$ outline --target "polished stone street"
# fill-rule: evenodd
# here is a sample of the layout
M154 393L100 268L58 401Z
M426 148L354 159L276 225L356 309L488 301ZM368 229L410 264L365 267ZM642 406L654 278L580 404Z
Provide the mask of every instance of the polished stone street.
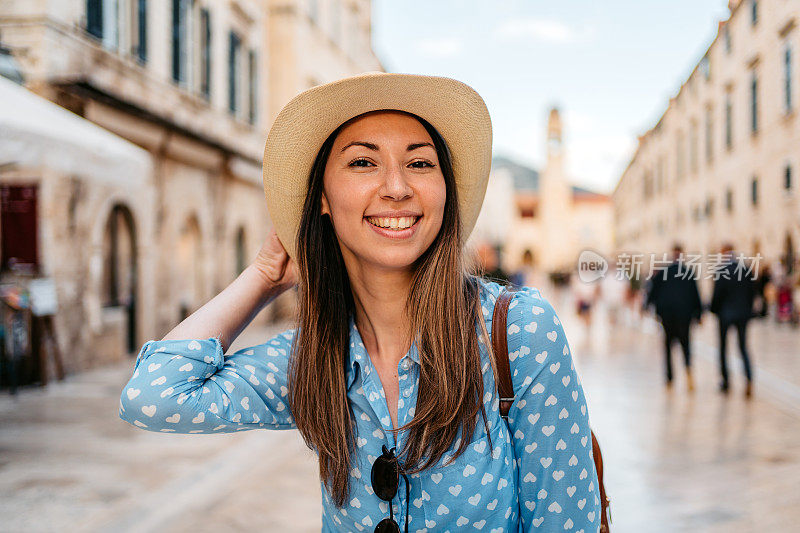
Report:
M733 390L727 397L718 393L716 322L710 314L693 334L696 391L687 393L678 345L673 346L676 381L671 391L664 388L661 331L652 317L623 313L613 325L604 306L597 307L589 325L575 317L571 296L545 292L563 321L587 395L592 425L604 451L606 488L612 499L613 532L708 532L797 531L800 520L800 360L800 331L759 321L753 323L748 341L757 381L752 399L745 399L735 336L732 330L728 351ZM118 419L118 398L133 369L131 362L73 376L44 390L26 389L14 398L3 392L0 401L0 531L320 531L320 501L316 463L295 431L250 431L225 435L173 435L150 433L133 427ZM235 342L233 349L262 342L276 330L250 328Z

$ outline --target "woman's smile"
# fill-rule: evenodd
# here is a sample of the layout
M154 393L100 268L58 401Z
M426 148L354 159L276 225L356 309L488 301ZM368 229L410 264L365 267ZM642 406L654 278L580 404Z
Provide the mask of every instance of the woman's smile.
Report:
M363 218L373 230L378 234L385 237L396 239L404 239L409 238L415 234L422 216L384 217L367 216Z

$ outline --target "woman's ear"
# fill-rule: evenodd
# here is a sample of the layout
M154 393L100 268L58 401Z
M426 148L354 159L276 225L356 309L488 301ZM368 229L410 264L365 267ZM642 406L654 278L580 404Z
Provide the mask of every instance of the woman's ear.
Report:
M324 191L322 192L321 201L321 215L323 215L328 214L330 217L330 212L327 199L325 195Z

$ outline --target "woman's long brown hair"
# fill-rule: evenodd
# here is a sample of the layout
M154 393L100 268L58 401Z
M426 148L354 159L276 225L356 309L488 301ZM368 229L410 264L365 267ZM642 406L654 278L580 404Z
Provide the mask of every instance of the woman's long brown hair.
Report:
M441 229L430 246L417 260L406 307L411 325L407 346L414 331L420 360L419 390L413 419L399 428L409 431L407 443L399 455L405 473L419 472L438 462L443 454L460 438L454 458L462 454L470 442L480 413L488 435L489 428L483 404L483 384L478 339L475 333L476 320L482 320L477 279L470 274L468 263L463 254L464 238L459 213L457 192L449 149L440 134L424 119L412 114L424 126L432 138L446 185L446 196ZM299 308L298 325L289 365L289 400L296 425L307 446L318 453L320 476L335 504L340 507L349 499L351 459L355 452L356 424L349 406L346 392L345 369L349 356L349 317L355 310L349 279L330 218L321 214L324 169L332 146L339 132L351 119L332 132L319 151L310 173L308 190L298 231Z

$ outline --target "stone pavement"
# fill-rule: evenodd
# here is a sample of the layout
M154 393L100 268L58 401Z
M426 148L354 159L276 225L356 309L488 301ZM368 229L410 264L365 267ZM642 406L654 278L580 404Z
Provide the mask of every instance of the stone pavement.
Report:
M118 418L119 395L133 370L133 357L130 362L68 377L64 382L54 382L44 390L34 388L23 390L15 399L3 392L0 401L0 531L132 531L319 531L321 507L316 461L296 431L252 431L215 435L168 435L142 431ZM247 328L232 346L233 350L263 342L289 325L275 328Z
M673 347L676 383L672 391L664 390L662 344L658 325L652 318L621 320L611 326L604 307L598 307L588 328L574 316L570 295L549 297L563 322L587 394L591 422L604 451L606 488L612 498L613 532L705 532L794 531L800 518L800 410L799 331L755 322L750 344L757 379L754 399L742 398L742 379L734 335L728 339L733 392L726 398L717 392L716 323L710 315L693 337L696 392L686 393L679 348ZM171 435L146 432L118 419L118 398L134 364L130 362L72 376L43 390L26 388L14 399L4 392L0 397L0 531L320 531L320 499L316 463L296 431L250 431L219 435ZM260 343L288 325L276 329L248 328L234 343L233 349Z
M701 328L693 331L692 344L696 392L686 391L682 354L677 343L673 346L674 389L664 388L663 345L661 327L651 315L637 320L622 314L617 326L609 324L607 309L600 304L588 327L573 314L574 304L568 296L552 299L562 319L588 397L591 423L603 450L606 488L612 499L613 531L652 532L706 532L797 531L800 515L800 386L798 367L800 331L760 321L753 322L748 340L756 381L754 397L748 401L743 396L744 381L735 335L728 336L728 353L732 392L727 398L716 390L719 382L716 319L706 314Z

